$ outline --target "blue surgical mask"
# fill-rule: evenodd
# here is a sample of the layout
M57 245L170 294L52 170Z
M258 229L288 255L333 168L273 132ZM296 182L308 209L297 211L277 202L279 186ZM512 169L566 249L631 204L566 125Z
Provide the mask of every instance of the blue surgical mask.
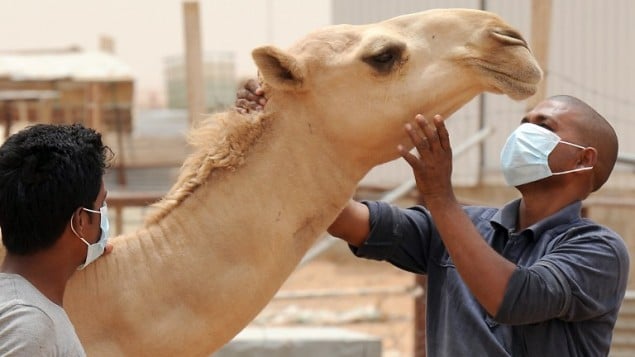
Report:
M517 186L532 182L555 175L559 175L591 169L594 167L583 167L560 172L552 172L547 159L558 143L569 145L581 149L585 149L585 147L561 140L559 136L553 132L538 125L529 123L524 123L517 128L509 137L506 142L501 153L501 168L506 181L511 186Z
M87 255L84 263L78 267L78 271L79 270L83 269L102 255L103 255L108 239L109 228L109 224L107 206L105 202L99 211L94 210L85 208L81 208L88 212L100 214L100 224L101 234L99 240L95 243L91 244L84 238L79 235L75 230L72 224L72 217L71 220L71 228L78 238L80 238L88 247L87 251Z

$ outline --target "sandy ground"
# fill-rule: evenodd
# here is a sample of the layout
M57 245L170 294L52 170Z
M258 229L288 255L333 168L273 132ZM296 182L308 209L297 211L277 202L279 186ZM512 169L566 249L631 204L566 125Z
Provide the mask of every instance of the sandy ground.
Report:
M275 298L255 320L253 324L271 326L324 326L344 328L382 338L383 357L404 357L413 355L414 326L414 297L416 293L414 275L397 269L386 263L355 258L344 244L338 244L321 256L296 270L281 288L278 297L294 293L310 295L311 293L332 294L327 297L301 298Z

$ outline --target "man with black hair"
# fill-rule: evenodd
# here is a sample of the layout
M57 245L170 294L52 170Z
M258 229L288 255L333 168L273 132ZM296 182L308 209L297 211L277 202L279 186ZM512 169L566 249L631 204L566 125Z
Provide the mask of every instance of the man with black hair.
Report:
M39 356L85 356L84 351L72 325L63 308L63 300L66 284L75 271L85 267L112 247L107 243L108 221L103 175L112 151L102 143L100 134L79 124L69 125L34 125L11 136L0 148L0 227L6 255L0 267L0 355Z

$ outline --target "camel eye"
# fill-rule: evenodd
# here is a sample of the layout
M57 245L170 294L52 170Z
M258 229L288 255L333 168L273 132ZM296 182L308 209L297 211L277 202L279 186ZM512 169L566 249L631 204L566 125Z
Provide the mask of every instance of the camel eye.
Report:
M394 66L400 59L403 51L403 47L399 46L393 46L385 48L381 51L363 58L363 61L372 67L377 71L381 73L387 73L391 71Z
M390 52L387 52L383 53L373 57L373 61L379 64L383 64L391 62L394 60L394 54Z

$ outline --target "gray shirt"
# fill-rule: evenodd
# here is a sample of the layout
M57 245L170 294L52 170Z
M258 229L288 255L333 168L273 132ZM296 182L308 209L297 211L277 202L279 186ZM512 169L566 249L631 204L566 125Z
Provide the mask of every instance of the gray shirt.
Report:
M0 273L0 356L62 356L66 357L85 356L85 352L65 311L59 306L51 301L25 279L19 275L13 274Z
M428 211L420 206L403 209L380 202L364 202L370 209L371 232L365 244L359 248L350 247L356 255L372 259L386 260L403 269L428 276L426 329L428 356L607 356L610 348L612 332L626 288L629 269L629 256L624 242L615 232L580 216L581 202L575 203L520 232L515 232L519 203L518 199L499 209L480 207L464 207L465 211L488 244L517 267L510 280L501 306L496 316L490 316L477 301L462 280L441 240Z

